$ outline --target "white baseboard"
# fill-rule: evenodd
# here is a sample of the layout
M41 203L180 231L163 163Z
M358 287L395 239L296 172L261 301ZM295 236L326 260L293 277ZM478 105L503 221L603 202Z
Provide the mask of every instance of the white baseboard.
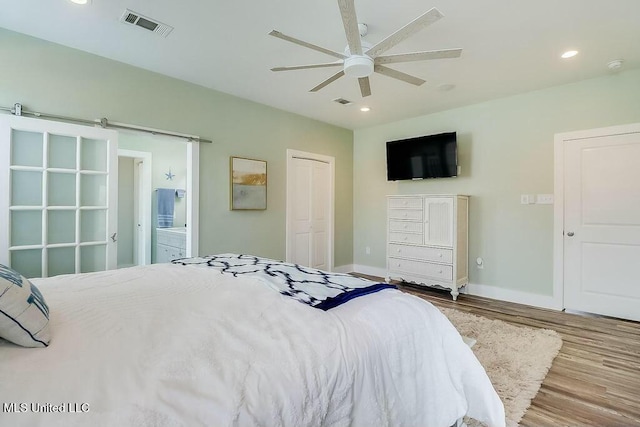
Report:
M354 264L352 272L356 272L369 275L380 277L384 279L387 274L387 270L383 268L361 265Z
M557 310L562 310L562 303L552 296L543 295L513 290L509 289L486 285L469 283L461 291L467 294L505 301L528 305L536 307Z
M542 295L486 285L470 283L461 289L462 293L504 301L512 302L542 308L557 310L562 310L562 302L552 296ZM343 266L338 268L347 267L352 269L344 272L355 272L385 278L387 273L386 269L363 265L355 265Z
M333 272L340 273L350 273L355 271L354 268L353 264L347 264L349 265L335 266L334 265Z

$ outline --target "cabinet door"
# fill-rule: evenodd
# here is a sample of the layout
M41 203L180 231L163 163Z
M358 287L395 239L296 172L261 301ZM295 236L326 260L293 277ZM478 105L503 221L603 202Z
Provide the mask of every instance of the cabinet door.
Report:
M430 245L435 245L453 247L454 221L454 199L451 197L426 197L424 208L424 234L425 244Z

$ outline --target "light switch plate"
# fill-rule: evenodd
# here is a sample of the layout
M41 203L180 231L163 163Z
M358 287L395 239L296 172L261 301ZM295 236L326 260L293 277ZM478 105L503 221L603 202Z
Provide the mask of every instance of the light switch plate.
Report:
M553 204L554 202L554 195L552 194L538 194L536 198L536 203L539 204Z

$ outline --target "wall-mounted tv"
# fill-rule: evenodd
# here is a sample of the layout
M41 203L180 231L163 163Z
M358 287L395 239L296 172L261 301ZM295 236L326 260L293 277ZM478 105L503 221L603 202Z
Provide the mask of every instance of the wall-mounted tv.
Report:
M457 143L456 132L445 133L387 142L386 146L387 156L387 177L389 181L449 177L457 177Z

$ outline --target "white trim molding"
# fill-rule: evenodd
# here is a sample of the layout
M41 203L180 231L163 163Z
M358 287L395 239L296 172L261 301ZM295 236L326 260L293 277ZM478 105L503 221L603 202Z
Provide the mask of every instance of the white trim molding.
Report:
M363 274L380 277L384 280L388 273L387 269L383 268L375 267L371 266L355 264L351 266L354 268L350 271Z
M562 310L562 306L558 302L553 296L530 293L526 292L486 285L470 283L459 289L461 293L471 295L478 296L537 307L555 310ZM342 272L355 272L383 278L387 276L387 270L383 268L355 264L353 265L343 266L339 267ZM351 271L342 271L344 268L351 268Z
M562 305L555 296L537 294L492 286L479 284L469 283L465 287L461 288L461 292L470 295L478 296L532 306L542 308L557 310L559 311L563 309Z
M354 269L354 265L352 264L347 264L349 265L334 266L333 271L333 272L340 273L351 273L355 271Z

